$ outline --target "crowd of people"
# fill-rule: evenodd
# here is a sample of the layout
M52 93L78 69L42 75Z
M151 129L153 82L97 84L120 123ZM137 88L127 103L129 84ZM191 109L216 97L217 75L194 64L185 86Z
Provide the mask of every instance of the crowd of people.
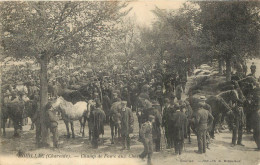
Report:
M190 132L188 125L194 125L193 131L197 134L198 148L197 153L201 154L206 152L206 148L209 148L210 140L209 131L214 119L209 105L205 103L206 97L201 96L197 105L192 109L194 114L190 114L190 103L182 97L187 80L187 76L186 72L167 72L162 73L160 66L156 66L148 72L141 70L130 71L130 74L123 74L104 72L92 73L90 76L83 72L73 72L72 74L60 73L64 71L58 70L50 73L49 79L49 83L52 87L52 91L49 91L50 97L57 97L59 92L54 92L55 86L59 86L64 89L73 87L80 86L79 82L84 82L86 91L85 100L94 100L96 105L89 117L89 121L93 124L93 130L91 141L94 148L98 148L98 140L100 135L104 133L104 125L108 124L112 125L116 123L119 128L122 141L122 150L130 150L131 142L129 134L133 133L133 127L134 123L133 112L135 112L138 119L139 127L139 140L144 144L144 151L140 154L140 158L148 157L148 164L151 164L151 159L154 147L156 152L160 151L162 147L162 136L165 136L165 140L168 148L175 148L175 154L182 154L184 144L184 140ZM6 74L3 78L6 85L4 93L4 103L17 99L25 99L24 96L28 96L29 99L39 101L39 75L37 71L23 70L16 68L11 74ZM243 105L238 102L232 105L233 111L230 112L229 116L232 132L232 146L237 144L242 145L242 137L243 127L245 123L245 115L243 109ZM54 136L54 146L58 148L58 135L57 130L58 124L57 119L49 112L49 127ZM112 105L117 102L121 102L120 111L114 111L111 109ZM255 74L256 67L252 63L251 70L252 74ZM46 107L47 112L50 108L50 102ZM32 120L38 120L36 115ZM251 127L246 125L249 132ZM14 83L7 83L12 79ZM65 76L57 76L60 74Z

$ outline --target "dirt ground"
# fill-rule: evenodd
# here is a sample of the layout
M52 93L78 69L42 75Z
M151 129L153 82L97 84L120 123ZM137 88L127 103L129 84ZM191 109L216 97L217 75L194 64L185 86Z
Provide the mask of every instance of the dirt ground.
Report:
M6 138L1 138L0 149L0 165L37 164L73 165L84 164L90 165L95 164L101 165L105 164L118 165L145 165L147 160L142 160L137 157L143 151L143 147L142 143L138 141L138 122L135 115L135 123L134 132L131 136L131 150L127 151L127 150L122 151L120 142L117 139L115 144L111 145L110 127L105 125L105 133L104 138L100 137L100 145L98 149L92 149L88 137L88 128L85 129L86 137L83 138L79 133L79 122L75 120L74 125L76 135L75 139L67 139L65 125L63 121L59 121L59 141L60 145L59 149L52 148L52 144L49 148L36 148L35 141L35 130L30 130L30 125L24 126L21 134L21 138L13 138L13 128L7 128L7 134ZM253 150L257 147L253 139L252 134L243 133L243 143L245 146L239 146L231 147L231 132L227 129L217 135L210 145L210 149L205 154L199 155L194 152L197 148L197 143L196 136L192 133L192 141L190 145L185 139L185 147L182 155L174 156L174 149L165 149L165 145L164 138L162 138L162 150L159 152L154 152L152 159L153 165L166 165L179 164L183 165L194 164L199 165L203 164L212 165L220 164L227 165L234 165L238 164L243 165L255 165L260 164L260 152ZM24 153L24 157L17 157L18 151Z
M9 128L7 130L7 137L1 139L0 160L0 165L9 164L13 165L20 164L76 164L105 164L122 165L126 164L133 165L131 164L146 165L146 160L140 160L137 156L142 152L143 148L142 144L138 140L138 129L137 122L135 122L135 130L131 138L131 150L129 151L125 150L121 152L121 146L119 142L111 146L110 137L110 130L109 126L105 126L105 134L103 138L103 143L101 138L99 149L92 149L87 136L83 138L79 133L79 123L75 121L75 129L76 135L75 139L67 139L66 135L65 125L61 120L59 124L60 142L60 148L55 150L52 146L49 148L44 148L38 149L35 145L35 131L31 130L29 125L24 126L21 138L12 138L13 129ZM208 164L212 165L217 164L225 164L229 165L232 164L255 165L260 164L260 152L254 151L256 147L251 134L243 134L243 143L246 147L239 146L231 147L231 134L228 130L224 130L223 133L216 134L216 138L212 142L210 146L210 150L207 150L206 154L199 155L194 152L197 148L196 136L192 134L192 142L190 145L186 139L183 155L178 156L173 155L175 149L165 149L165 143L163 142L162 146L163 148L161 152L154 152L152 159L154 165L166 164L164 165L173 164ZM27 154L25 158L18 158L16 155L19 150ZM59 156L66 157L61 159Z

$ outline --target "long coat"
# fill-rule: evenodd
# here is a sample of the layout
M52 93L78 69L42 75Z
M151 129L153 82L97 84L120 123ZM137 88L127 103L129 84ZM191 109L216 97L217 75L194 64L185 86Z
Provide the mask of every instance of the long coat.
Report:
M130 108L126 107L127 108L123 108L120 113L121 113L121 132L122 136L127 135L128 135L133 132L134 119L133 116L132 110Z
M187 128L187 118L184 112L182 112L178 110L179 111L177 111L170 116L171 129L173 130L173 136L174 140L184 140L184 137L186 137L187 131L186 126Z
M104 134L104 123L106 116L104 112L104 111L99 108L94 109L96 110L91 111L90 116L90 122L93 126L93 133L97 135Z

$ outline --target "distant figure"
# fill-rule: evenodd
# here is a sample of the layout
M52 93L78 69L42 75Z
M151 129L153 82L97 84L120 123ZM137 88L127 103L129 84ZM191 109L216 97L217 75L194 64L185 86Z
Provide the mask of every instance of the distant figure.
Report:
M230 118L232 133L232 142L231 146L233 147L237 144L238 145L245 146L242 143L243 125L244 127L245 121L245 117L242 105L242 103L238 103L235 108L230 114Z
M256 66L253 61L252 64L250 68L251 70L251 74L254 75L256 71Z
M127 101L122 101L121 118L121 127L122 143L122 150L126 150L124 149L130 150L130 139L129 134L132 133L133 133L134 118L133 117L132 111L131 109L127 107Z
M187 119L185 113L180 110L180 106L178 105L176 105L175 108L176 108L176 112L170 117L172 119L170 119L173 123L173 128L170 128L173 130L174 134L174 139L173 137L174 143L175 153L177 156L177 154L181 155L183 147L184 142L184 138L187 134L186 129L187 123Z
M144 158L148 155L147 164L150 165L151 165L151 158L153 151L153 133L152 135L153 126L152 126L155 120L155 117L153 115L149 115L149 117L148 121L142 124L140 131L141 140L142 140L144 147L144 151L138 156L143 159Z
M96 107L94 111L91 111L90 116L90 121L93 125L92 144L93 148L97 149L98 147L98 142L99 136L100 134L104 134L104 124L106 117L105 112L101 109L101 105L100 101L97 101L96 103Z
M194 115L195 119L195 126L197 130L197 135L198 147L198 151L195 152L199 154L206 153L206 139L208 127L208 125L211 125L214 119L210 112L202 107L201 107L197 110L196 110Z

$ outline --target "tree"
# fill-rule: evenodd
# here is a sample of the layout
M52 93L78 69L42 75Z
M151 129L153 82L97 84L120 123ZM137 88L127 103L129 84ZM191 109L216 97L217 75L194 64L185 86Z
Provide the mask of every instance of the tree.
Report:
M44 108L48 100L48 74L48 64L52 58L58 58L62 56L68 56L74 53L81 53L86 50L85 44L89 44L94 37L91 37L92 31L96 31L98 33L104 32L108 28L102 28L109 22L115 22L121 17L127 14L127 11L121 11L126 5L125 3L115 2L104 2L106 1L92 2L89 1L85 2L0 2L1 20L3 27L1 33L1 43L4 49L4 53L17 59L33 59L40 64L40 104L41 114L40 116L42 132L41 131L42 137L41 141L43 145L47 144L48 133L45 122L45 115Z
M202 32L211 35L211 40L208 40L211 46L211 48L216 55L219 60L220 68L223 63L221 59L224 59L226 63L226 79L228 82L231 78L231 61L237 59L242 59L247 53L251 56L258 56L259 54L259 10L260 2L250 2L246 1L240 2L236 2L196 2L200 7L201 13L196 21L201 24L202 28Z

